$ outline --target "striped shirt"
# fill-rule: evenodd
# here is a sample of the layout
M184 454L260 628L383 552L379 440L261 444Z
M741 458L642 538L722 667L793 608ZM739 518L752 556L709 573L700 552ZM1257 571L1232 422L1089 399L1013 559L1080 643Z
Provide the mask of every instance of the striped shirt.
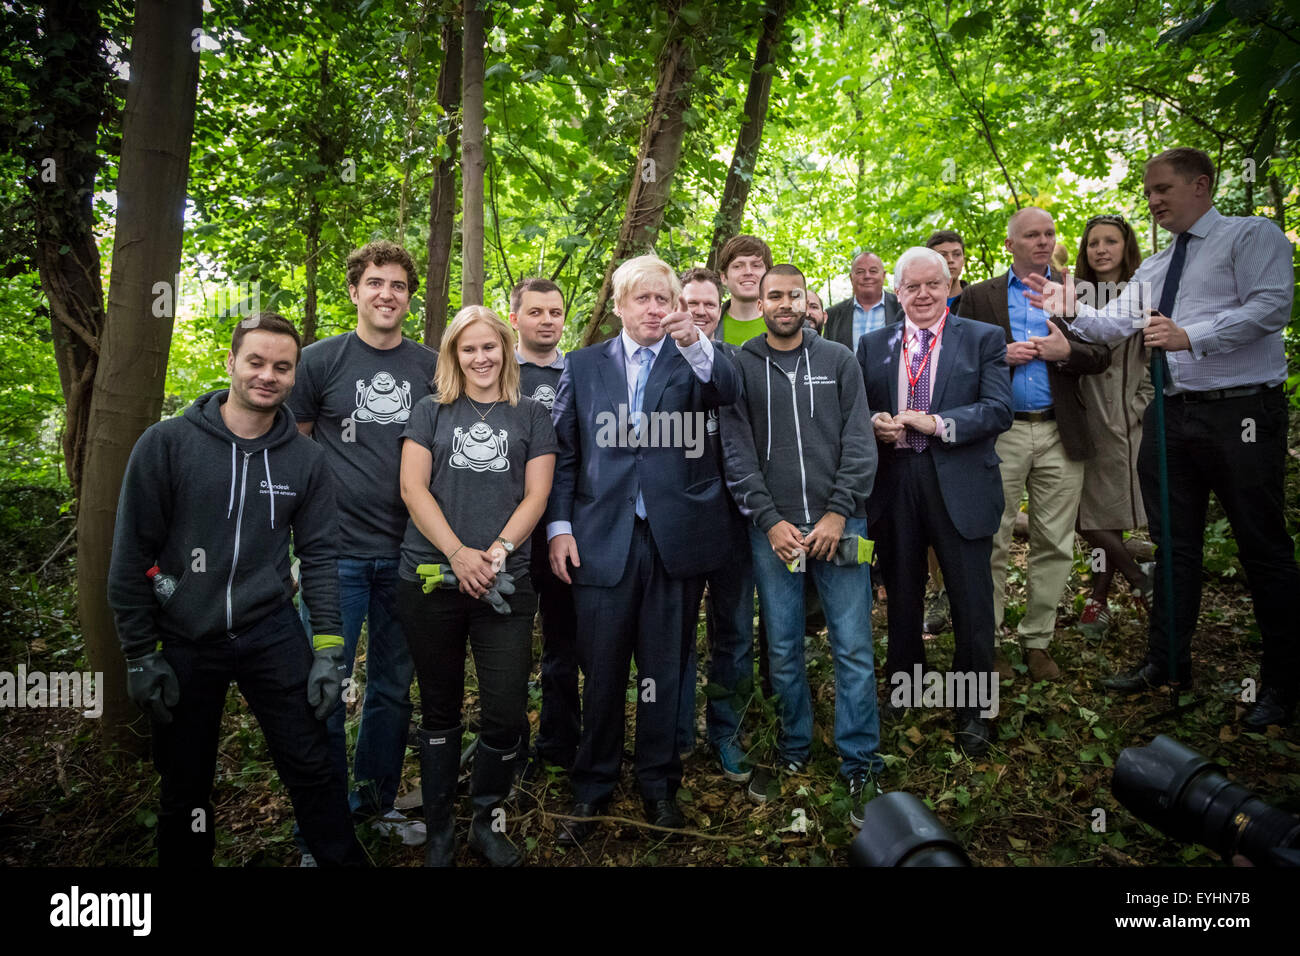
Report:
M1192 349L1166 353L1171 377L1166 393L1213 390L1260 384L1270 386L1284 382L1288 376L1282 333L1290 318L1295 283L1291 243L1275 223L1263 217L1228 217L1211 208L1188 229L1191 238L1171 318L1187 333ZM1080 303L1071 329L1084 340L1113 344L1134 334L1133 321L1160 301L1165 277L1174 249L1174 243L1143 261L1122 293L1101 310Z

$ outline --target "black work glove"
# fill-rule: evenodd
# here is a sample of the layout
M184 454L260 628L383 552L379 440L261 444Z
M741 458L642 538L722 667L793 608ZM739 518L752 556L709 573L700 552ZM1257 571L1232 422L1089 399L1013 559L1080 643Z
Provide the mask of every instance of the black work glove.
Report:
M141 709L152 714L160 723L169 724L173 718L169 709L177 705L180 696L179 683L175 672L160 650L127 660L128 695Z
M347 667L344 658L344 643L341 637L334 635L315 635L313 639L314 657L308 677L307 690L308 701L315 709L314 713L318 720L325 720L340 702L343 682L347 675Z

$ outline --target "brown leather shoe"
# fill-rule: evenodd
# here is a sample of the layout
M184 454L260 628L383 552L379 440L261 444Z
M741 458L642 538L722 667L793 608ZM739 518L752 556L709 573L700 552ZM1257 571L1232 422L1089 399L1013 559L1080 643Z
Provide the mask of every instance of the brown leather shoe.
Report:
M1000 646L995 649L995 668L999 675L1000 679L1009 680L1014 679L1015 672L1012 664L1003 651Z
M1044 680L1051 681L1059 679L1060 675L1060 669L1047 651L1043 649L1031 648L1026 651L1026 662L1031 677L1035 682Z

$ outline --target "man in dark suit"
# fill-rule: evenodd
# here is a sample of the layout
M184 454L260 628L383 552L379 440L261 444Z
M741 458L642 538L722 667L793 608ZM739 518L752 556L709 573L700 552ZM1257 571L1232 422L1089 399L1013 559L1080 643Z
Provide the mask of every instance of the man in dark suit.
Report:
M1027 565L1028 602L1018 630L1032 680L1058 680L1060 673L1048 650L1055 631L1057 605L1066 586L1073 561L1076 517L1085 461L1094 454L1078 380L1080 375L1102 373L1110 363L1109 347L1084 342L1058 317L1050 318L1027 301L1025 278L1034 273L1051 277L1049 265L1056 241L1052 216L1038 207L1024 207L1008 220L1006 247L1012 254L1012 267L1005 275L968 286L961 294L961 310L967 317L1001 327L1007 344L1006 363L1010 370L1014 422L997 441L1005 501L1002 523L994 540L992 557L995 621L1001 625L1010 541L1023 489L1029 492L1030 549ZM1005 678L1014 676L1008 661L999 653L998 668Z
M903 317L897 296L883 290L885 272L883 261L873 252L863 251L852 260L850 274L854 296L831 307L826 313L826 322L822 331L825 338L838 342L851 350L855 349L861 335L898 322Z
M741 742L738 698L748 698L753 683L754 645L754 581L746 523L728 494L726 516L718 543L727 560L707 573L706 630L710 659L707 683L728 695L708 697L706 727L709 745L716 754L725 779L746 784L753 773ZM691 268L681 274L681 309L690 313L699 331L731 360L737 347L714 339L720 323L722 286L719 275L706 268ZM695 738L695 685L698 668L695 640L688 642L689 654L679 713L678 747L683 759L693 751ZM710 409L705 428L709 454L713 455L722 474L723 456L718 412Z
M956 645L952 671L992 682L994 625L990 553L1003 511L1003 492L994 440L1011 425L1011 387L1004 365L1006 348L997 329L946 314L946 292L951 279L944 257L930 248L913 247L900 256L895 282L906 320L862 337L856 354L864 379L880 454L876 482L868 504L868 525L875 530L888 596L888 654L886 666L892 681L901 672L911 681L915 664L925 670L922 623L927 548L934 547L950 593ZM944 702L957 708L958 743L969 756L979 756L988 751L989 729L974 700Z
M573 583L575 607L579 621L578 656L585 678L581 738L571 777L577 818L602 814L613 791L623 751L625 696L632 654L638 662L636 772L648 819L657 826L680 827L685 823L674 799L682 774L675 734L688 642L693 641L704 574L729 558L716 544L727 516L727 492L714 455L705 453L707 410L736 401L739 387L733 366L698 330L689 313L672 311L682 287L669 265L649 254L626 261L613 274L613 299L624 328L617 338L567 355L553 410L560 450L547 516L550 562L557 577ZM560 841L579 843L592 824L583 822L566 826Z

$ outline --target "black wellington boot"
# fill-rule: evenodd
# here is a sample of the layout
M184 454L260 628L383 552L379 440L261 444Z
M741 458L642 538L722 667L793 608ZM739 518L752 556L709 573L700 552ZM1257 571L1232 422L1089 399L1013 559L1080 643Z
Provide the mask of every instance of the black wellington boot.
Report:
M502 805L511 789L518 760L519 741L504 751L490 747L480 738L471 778L470 796L474 812L468 841L470 846L493 866L518 866L522 861L522 855L506 836L506 812Z
M430 731L421 726L418 733L420 753L421 784L427 833L425 865L429 867L450 867L455 865L455 801L460 760L463 726L459 725L446 731Z

